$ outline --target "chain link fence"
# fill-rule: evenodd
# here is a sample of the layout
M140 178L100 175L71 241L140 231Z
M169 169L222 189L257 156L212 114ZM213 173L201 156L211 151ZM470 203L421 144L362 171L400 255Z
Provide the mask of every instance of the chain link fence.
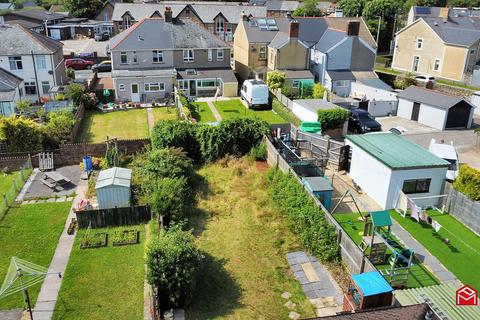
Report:
M22 188L30 175L32 168L31 160L29 158L23 165L17 174L10 187L6 192L1 195L0 202L0 220L2 220L9 208L14 203L18 193Z

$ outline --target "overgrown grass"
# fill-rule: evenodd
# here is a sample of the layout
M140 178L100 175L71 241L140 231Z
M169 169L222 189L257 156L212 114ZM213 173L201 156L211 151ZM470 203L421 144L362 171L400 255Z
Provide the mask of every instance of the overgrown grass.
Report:
M433 255L439 259L441 263L459 278L463 283L467 283L477 288L480 287L480 274L477 267L480 266L480 238L449 214L442 214L436 210L431 210L427 213L434 220L438 221L442 226L438 233L428 224L423 221L419 223L409 218L403 218L396 212L392 212L392 217ZM450 239L448 244L443 240Z
M274 98L272 102L272 110L274 111L287 122L291 123L297 126L300 126L301 122L299 118L295 116L295 114L282 104L278 99Z
M191 215L191 219L199 246L205 255L204 265L194 294L193 303L186 308L187 318L198 319L224 318L233 319L252 319L256 318L275 319L288 319L289 310L283 305L286 301L280 295L285 291L292 293L292 301L297 304L296 311L304 317L314 317L313 309L301 290L299 283L291 276L285 255L288 252L300 249L296 237L290 232L289 227L278 211L272 207L267 196L263 178L266 164L262 163L260 169L246 160L237 160L231 159L204 166L197 171L203 182L199 184L200 195L198 205Z
M196 107L197 113L196 111L194 115L192 112L192 116L199 122L215 122L217 121L214 115L207 102L193 102L193 103Z
M45 267L49 266L71 206L71 202L65 202L61 203L49 203L25 205L9 209L3 220L0 221L0 280L2 283L9 266L11 257L14 256ZM24 307L23 298L21 292L0 300L0 309L7 309L20 308ZM35 304L41 285L40 283L28 289L32 305L36 305Z
M153 108L154 119L155 123L162 120L174 120L178 119L178 111L176 107L155 107L157 108Z
M357 213L344 213L340 214L334 214L334 218L341 225L344 230L357 245L361 243L364 227L364 222L358 218L361 216ZM409 278L407 282L407 286L412 288L415 287L421 287L439 284L439 282L433 274L427 270L425 266L416 259L414 259L413 265L410 270ZM385 264L383 265L376 265L378 270L390 269L390 264ZM391 254L391 252L387 250L387 254Z
M261 110L247 109L239 99L233 99L229 100L222 100L213 102L218 111L223 119L227 119L237 117L247 116L252 117L257 117L271 124L286 123L286 121L278 114L271 110Z
M110 238L107 247L86 249L80 249L81 240L86 231L85 229L78 232L64 277L54 313L53 319L87 319L92 320L99 319L143 319L144 253L145 232L144 225L128 227L92 229L90 233L103 232L108 232L111 236L115 230L133 229L140 230L140 244L113 247Z
M121 139L125 139L148 138L148 126L146 109L136 109L138 110L118 111L106 113L89 110L85 112L85 116L82 121L79 133L77 137L77 142L94 143L104 142L107 137L111 138L115 137Z

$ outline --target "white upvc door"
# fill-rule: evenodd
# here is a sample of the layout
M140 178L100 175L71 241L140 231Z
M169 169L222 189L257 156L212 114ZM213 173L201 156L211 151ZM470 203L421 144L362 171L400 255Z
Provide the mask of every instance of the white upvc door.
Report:
M140 98L139 87L138 83L132 83L131 86L131 98L132 102L140 102Z

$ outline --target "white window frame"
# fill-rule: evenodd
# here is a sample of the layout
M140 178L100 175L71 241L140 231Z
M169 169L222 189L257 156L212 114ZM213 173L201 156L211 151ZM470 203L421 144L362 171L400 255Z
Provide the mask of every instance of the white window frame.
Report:
M124 92L126 91L126 87L125 84L119 84L118 88L120 92Z
M47 68L46 60L46 56L44 55L40 55L36 56L36 61L37 69L40 70L46 70Z
M121 63L123 65L128 64L128 56L127 52L120 52L120 65ZM122 61L122 58L125 57L125 62Z
M441 66L441 59L437 58L435 60L434 58L433 71L439 71ZM437 63L438 61L438 65Z
M420 64L420 56L415 56L417 55L413 56L412 65L412 70L413 72L417 72L419 68ZM415 60L417 57L418 61L417 66L415 71Z
M131 27L131 20L130 16L126 15L123 20L125 26L125 30Z
M222 49L217 49L216 52L216 60L219 61L224 61L224 50Z
M184 49L183 52L183 62L185 63L189 63L194 62L194 50L192 49Z
M156 64L159 64L164 63L164 59L163 52L162 50L153 50L152 53L152 62ZM157 61L154 60L157 59Z
M207 55L208 57L208 61L211 61L209 62L213 61L213 49L208 49Z
M415 49L418 50L423 50L424 39L421 37L417 37L415 43ZM419 45L420 43L420 47Z
M299 88L300 81L298 80L292 80L292 88L296 88L295 89Z
M51 86L49 81L42 81L41 84L43 95L48 95L49 93L49 89L50 91ZM48 89L46 91L45 89L48 85Z
M165 83L163 82L153 82L151 83L145 83L144 86L144 91L147 92L161 92L165 91ZM158 89L154 89L150 88L153 86L158 87Z
M260 46L259 51L259 60L267 60L267 46L263 45L264 46Z
M29 81L31 82L25 82L24 84L25 94L28 95L36 95L38 93L38 89L34 81ZM27 87L30 88L34 88L34 91L36 91L32 93L27 92Z
M14 56L8 58L9 60L10 70L23 70L23 64L22 57L20 56ZM12 69L12 65L14 66Z

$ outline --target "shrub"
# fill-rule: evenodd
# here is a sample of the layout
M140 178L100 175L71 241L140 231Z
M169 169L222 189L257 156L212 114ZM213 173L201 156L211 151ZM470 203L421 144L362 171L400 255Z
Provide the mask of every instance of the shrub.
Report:
M278 71L271 71L267 73L267 81L266 81L268 86L271 90L275 90L278 89L282 87L285 81L285 73Z
M17 152L38 151L42 149L43 135L39 127L34 121L20 117L0 117L0 141L6 142L7 152Z
M151 206L153 211L159 220L159 226L161 221L163 218L163 226L170 226L171 221L180 222L184 220L185 216L184 217L185 206L190 202L190 198L187 181L186 177L181 177L179 178L165 178L157 179L152 187L152 190L150 198Z
M44 132L53 145L48 146L51 147L58 147L58 145L63 144L69 141L70 139L71 132L75 124L75 120L73 114L67 111L61 112L50 112L48 115L48 122L44 128Z
M156 123L152 131L151 138L153 148L156 149L171 147L183 148L189 157L195 160L199 160L199 147L196 138L196 132L197 126L186 121L168 120L166 121L160 121Z
M409 86L416 85L416 81L411 73L408 74L404 76L397 76L395 80L394 81L394 86L395 88L403 90L409 87Z
M318 257L323 262L339 260L339 247L336 241L336 235L334 227L327 222L321 209L319 208L297 180L292 175L283 173L277 169L271 169L268 173L266 178L269 186L268 191L269 196L276 204L283 214L289 221L293 230L300 238L305 248Z
M22 99L17 101L16 106L16 107L20 114L22 114L26 112L29 109L30 105L30 101L27 97L27 99Z
M74 102L74 104L78 106L83 100L83 96L85 93L85 88L83 85L76 83L72 83L67 86L66 96Z
M290 86L284 85L281 88L281 93L291 99L293 99L293 96L292 91Z
M250 151L250 157L254 160L266 160L267 158L267 151L266 144L263 142L258 145L253 147Z
M301 120L297 117L286 107L276 98L273 98L272 103L272 109L284 119L284 120L297 126L300 126Z
M453 185L456 189L464 194L471 199L475 201L480 201L480 171L467 165L460 165L459 175L456 179Z
M343 125L343 123L347 120L349 116L349 112L343 108L337 107L337 108L325 110L320 108L317 112L318 114L318 122L321 122L322 131L333 129L337 128Z
M66 74L67 78L71 81L75 80L75 70L72 68L66 68Z
M313 89L313 94L312 94L314 99L323 99L324 96L327 89L319 83L315 83Z
M195 240L191 232L181 231L178 227L167 230L161 230L159 237L151 242L147 249L147 281L158 290L161 308L177 307L181 306L191 298L192 291L195 285L195 280L199 267L201 259L201 254L195 244Z
M192 176L193 170L192 160L187 156L183 149L177 148L165 148L161 149L156 149L149 152L146 158L146 161L142 162L140 167L136 168L144 180L148 180L169 177L171 178L188 177Z

